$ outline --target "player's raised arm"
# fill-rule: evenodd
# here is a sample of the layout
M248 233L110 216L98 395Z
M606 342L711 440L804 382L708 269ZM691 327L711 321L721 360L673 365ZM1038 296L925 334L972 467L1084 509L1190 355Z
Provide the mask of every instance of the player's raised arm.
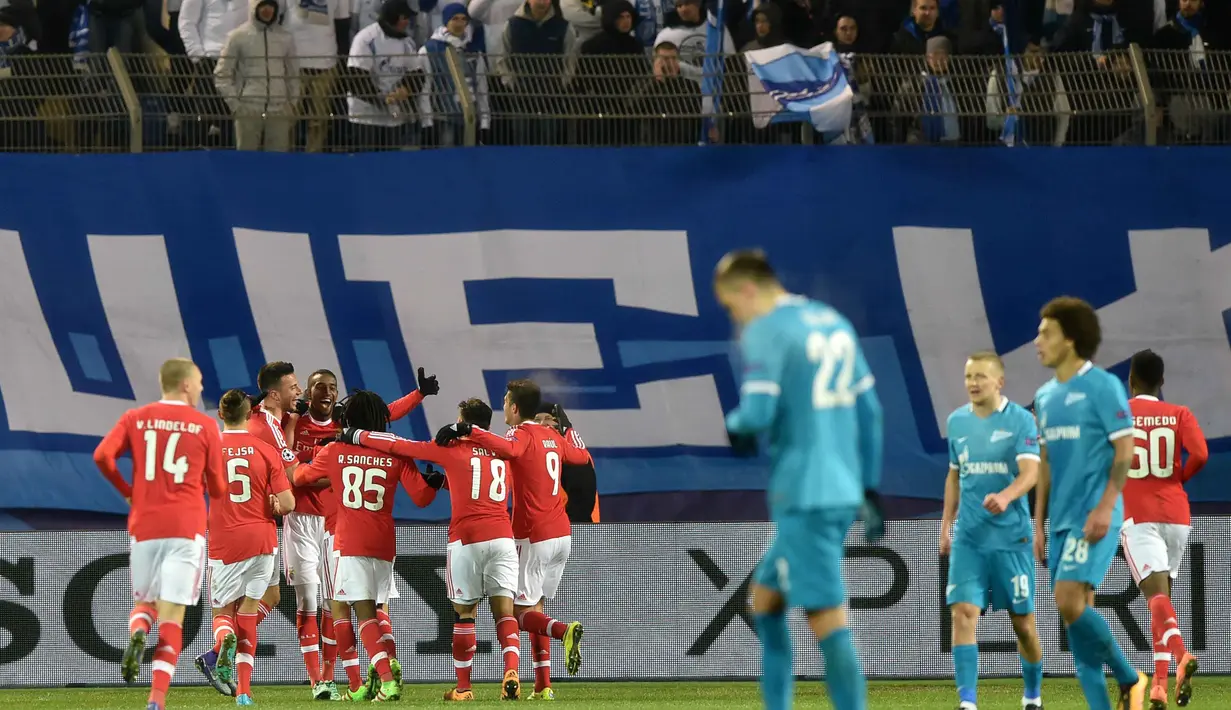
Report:
M531 442L530 437L516 429L510 429L505 437L497 435L478 427L470 427L468 437L477 444L493 452L497 458L509 460L518 458L525 453ZM463 426L459 424L450 426Z
M132 500L132 486L124 480L117 467L116 462L117 458L129 450L129 443L127 434L131 421L131 412L126 412L107 435L102 440L94 452L94 460L96 465L107 479L126 500Z
M418 389L394 401L389 404L390 422L397 421L403 418L420 405L426 396L431 396L439 394L439 385L435 375L426 376L424 368L420 367L417 372Z
M329 471L325 464L326 456L318 455L309 465L301 464L287 469L287 475L290 480L291 485L302 487L323 480L327 482ZM328 450L328 446L321 453Z
M592 458L590 453L575 429L570 429L567 434L563 434L564 447L562 453L564 462L573 465L586 465L592 463Z
M1187 482L1202 469L1209 459L1208 444L1203 432L1195 416L1186 407L1182 412L1178 426L1182 446L1188 457L1181 472L1181 482Z
M740 390L739 405L726 415L726 429L734 434L757 434L767 429L773 421L780 395L785 350L778 341L772 325L762 319L748 325L741 336L740 345L744 362L744 375Z
M361 430L346 430L342 433L344 441L409 460L416 459L443 465L450 456L446 449L431 442L421 442L404 439L388 432L369 432Z

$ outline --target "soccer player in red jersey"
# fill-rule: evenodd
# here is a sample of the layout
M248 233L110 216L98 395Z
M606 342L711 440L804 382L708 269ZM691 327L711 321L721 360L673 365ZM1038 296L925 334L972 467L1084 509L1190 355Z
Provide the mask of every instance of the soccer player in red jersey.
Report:
M1173 655L1176 661L1176 703L1182 707L1188 705L1192 692L1192 678L1198 667L1197 658L1185 648L1170 597L1172 581L1177 577L1191 528L1189 503L1183 487L1208 461L1208 445L1195 416L1186 407L1159 400L1165 366L1161 357L1147 349L1132 356L1129 375L1130 407L1133 418L1134 458L1123 493L1124 519L1120 542L1134 578L1150 608L1155 668L1150 698L1152 710L1163 710L1167 707L1169 659ZM1188 452L1188 463L1182 463L1181 450Z
M227 494L218 427L213 418L197 410L203 386L201 372L191 360L179 358L166 361L159 370L162 400L127 411L94 451L95 463L110 482L132 506L128 527L131 539L130 568L135 606L130 622L131 639L121 664L123 677L128 683L136 679L147 635L154 620L159 621L159 636L152 664L152 687L147 710L162 710L183 642L182 624L185 608L199 602L205 551L206 510L205 491L217 498ZM116 458L129 451L133 461L133 485L128 485L117 469Z
M400 698L400 665L391 657L377 620L376 607L378 600L387 595L396 551L396 533L393 519L394 493L399 481L417 506L424 507L434 499L435 490L427 485L413 464L343 442L332 442L316 453L311 464L294 470L294 484L301 485L327 479L338 506L335 546L339 554L333 586L335 600L342 603L335 607L335 632L340 651L355 646L355 634L350 621L350 607L360 623L359 634L380 680L380 686L374 697L367 684L351 691L350 696L353 701L375 700L380 702ZM380 432L387 430L390 410L380 397L372 392L359 390L349 397L341 417L342 426Z
M536 423L534 419L541 406L541 391L531 380L516 380L508 383L504 403L505 421L510 427L504 438L462 422L446 427L437 433L436 444L443 445L460 436L469 435L472 441L508 461L513 482L512 525L519 558L519 577L515 607L520 628L531 635L532 646L535 650L536 686L541 686L530 699L554 699L548 674L544 685L538 676L549 672L549 658L538 660L550 645L547 638L535 641L536 635L562 640L566 653L566 668L571 676L577 673L581 664L580 643L583 630L580 622L558 622L543 613L543 600L554 598L571 550L571 527L560 493L560 477L563 463L584 464L591 460L577 437L565 437L551 427Z
M253 705L250 684L257 638L257 616L259 605L270 587L279 585L276 557L278 541L273 513L284 514L293 510L295 502L279 451L249 433L247 427L251 407L247 396L242 390L234 389L224 394L219 403L219 418L223 421L222 448L229 488L224 496L212 500L209 512L209 592L214 614L218 677L229 683L232 669L237 668L236 705Z
M478 602L487 595L503 653L505 671L501 699L514 700L521 698L518 671L520 630L514 615L513 599L517 585L518 561L507 505L509 479L506 463L489 450L462 438L447 446L405 440L393 435L348 429L343 432L344 440L406 459L429 461L443 466L450 494L451 516L447 551L446 584L456 614L453 641L453 655L458 684L444 695L445 700L460 701L475 700L470 677L476 648L475 619ZM459 422L482 428L490 427L492 409L480 399L470 399L459 404Z

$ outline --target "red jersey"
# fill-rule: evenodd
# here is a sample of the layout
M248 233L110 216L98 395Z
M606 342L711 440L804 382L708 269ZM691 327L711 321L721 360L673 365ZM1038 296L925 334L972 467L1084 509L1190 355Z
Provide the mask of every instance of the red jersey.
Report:
M393 517L394 494L399 481L418 507L426 507L435 498L435 491L425 483L414 464L388 455L376 454L369 449L340 442L333 442L317 453L310 465L299 467L295 473L296 484L304 484L326 478L330 481L332 494L338 505L335 547L345 557L370 557L392 562L396 553L396 536Z
M294 445L299 461L307 462L312 459L322 440L335 436L338 432L337 426L331 421L317 421L309 413L299 417L296 423ZM297 512L301 495L306 500L318 503L319 514L324 515L326 530L331 533L335 532L336 520L336 502L327 489L313 488L296 488Z
M1186 407L1161 401L1154 397L1140 394L1129 401L1134 423L1134 458L1123 492L1125 518L1137 523L1148 522L1190 525L1191 521L1189 504L1183 485L1204 466L1208 459L1207 443L1195 416ZM1181 466L1181 449L1188 452L1188 462Z
M194 538L205 533L206 523L205 491L217 498L226 493L218 426L213 418L182 402L164 400L127 411L94 451L94 460L104 475L123 496L133 500L128 523L129 534L138 541L168 538ZM116 466L116 457L130 451L133 462L133 485L124 481Z
M528 421L508 429L504 438L478 428L473 429L470 440L509 461L513 482L512 528L515 538L535 542L571 535L571 529L561 494L560 478L563 463L584 464L590 460L588 451L578 445L580 438L561 436L554 428Z
M365 432L361 436L361 442L365 447L407 459L418 459L435 463L443 467L450 492L451 514L448 540L470 544L495 539L513 537L507 502L509 490L508 469L506 462L499 458L491 451L464 439L447 447L441 447L431 442L418 442L402 439L393 434Z
M251 412L247 431L279 451L283 460L287 466L293 466L298 460L294 449L286 440L284 431L290 416L284 412L281 419L276 418L263 406L259 406ZM296 501L295 513L308 515L323 515L321 500L324 494L323 489L294 486L293 490Z
M209 558L232 564L260 555L276 551L278 542L275 523L269 508L268 497L288 490L290 486L278 451L245 430L227 430L222 432L222 455L226 467L229 490L222 497L212 498L209 513Z

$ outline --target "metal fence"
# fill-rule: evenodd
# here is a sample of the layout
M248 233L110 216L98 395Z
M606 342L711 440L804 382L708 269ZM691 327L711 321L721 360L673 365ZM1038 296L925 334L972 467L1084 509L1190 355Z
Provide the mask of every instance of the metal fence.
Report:
M747 66L738 54L707 65L702 56L622 56L462 55L455 51L394 57L330 58L330 70L300 69L297 60L231 62L158 54L12 57L0 72L0 151L131 152L220 148L346 152L486 145L662 146L712 142L732 144L893 144L1002 145L1005 121L1015 115L1018 145L1141 145L1224 144L1231 141L1231 52L1151 51L1136 47L1100 55L1030 53L1015 57L850 55L849 68L858 90L852 126L842 135L821 135L802 123L774 123L753 108L766 105L749 93ZM722 71L717 102L701 92L705 69Z

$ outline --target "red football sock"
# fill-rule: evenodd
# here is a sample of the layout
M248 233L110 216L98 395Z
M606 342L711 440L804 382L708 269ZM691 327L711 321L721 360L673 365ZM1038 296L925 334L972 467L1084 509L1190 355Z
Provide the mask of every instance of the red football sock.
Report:
M147 634L157 619L157 609L155 605L147 602L137 602L130 613L129 624L130 636L139 630Z
M333 681L335 676L335 665L337 654L337 645L334 636L334 623L330 609L326 607L323 611L323 618L320 630L320 635L322 646L322 671L321 676L322 680L329 682Z
M452 647L458 691L471 690L471 675L473 660L477 648L476 641L475 622L473 618L463 620L455 620L453 632L453 640Z
M215 654L220 653L223 640L227 634L235 634L234 622L230 616L231 615L221 614L213 618L213 632L215 643L213 649Z
M497 637L503 653L504 667L504 673L518 670L520 649L520 632L516 619L507 616L498 619L496 623Z
M385 608L378 608L376 612L377 618L382 636L380 636L391 658L397 659L396 648L396 643L392 631L392 626L390 616Z
M152 676L151 691L147 702L156 703L160 706L164 706L168 689L175 672L179 654L181 650L183 631L180 623L169 621L163 621L159 627L159 635L152 663Z
M316 613L299 611L297 615L297 627L299 638L299 644L310 682L314 685L319 682L321 676L319 646L319 631Z
M1151 626L1155 651L1156 675L1159 668L1165 668L1159 677L1167 678L1167 662L1158 660L1160 653L1170 653L1174 658L1177 665L1181 663L1187 651L1184 645L1173 605L1169 597L1163 594L1159 594L1149 598L1149 607L1151 615Z
M258 625L266 618L271 611L271 609L268 605L261 601L258 606L257 619Z
M565 622L555 620L541 612L533 610L527 610L521 614L518 620L521 629L531 634L541 634L557 640L563 640L568 626Z
M257 644L257 614L237 613L236 619L238 641L236 659L236 666L238 677L237 694L244 694L251 695L250 685L254 662L255 651Z
M550 653L550 637L538 634L531 634L530 637L534 660L535 692L538 693L551 686L550 675L551 668Z
M393 679L388 653L384 644L381 639L379 624L376 619L369 619L361 622L359 632L363 645L369 656L371 664L375 666L382 682L387 682Z
M350 690L354 691L359 689L363 684L363 678L360 671L354 630L350 618L334 620L334 632L338 645L339 656L343 669L347 676Z

